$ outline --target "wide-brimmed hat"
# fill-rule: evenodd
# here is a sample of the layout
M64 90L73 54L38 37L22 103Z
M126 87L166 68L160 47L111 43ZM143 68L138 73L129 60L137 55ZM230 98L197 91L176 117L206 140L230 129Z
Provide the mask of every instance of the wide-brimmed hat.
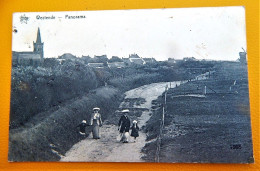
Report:
M137 123L136 119L135 121L134 119L133 123Z
M99 112L100 108L96 107L92 109L94 110L92 111L98 110Z
M86 123L86 120L82 120L82 123Z
M127 109L125 109L121 111L123 112L121 113L127 113L131 112Z

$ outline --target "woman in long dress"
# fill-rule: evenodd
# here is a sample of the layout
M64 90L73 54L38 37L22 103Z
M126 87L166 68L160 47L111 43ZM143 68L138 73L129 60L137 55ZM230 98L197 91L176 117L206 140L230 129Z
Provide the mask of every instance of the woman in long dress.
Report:
M94 108L93 109L93 114L91 116L91 123L90 123L93 127L92 129L93 139L100 139L99 131L99 127L102 126L102 122L101 115L99 112L100 108L96 107Z
M121 141L124 143L128 143L129 134L130 124L130 120L128 116L129 111L130 110L126 109L122 111L123 114L120 119L118 125L119 126L118 129L121 135L121 138L120 142Z

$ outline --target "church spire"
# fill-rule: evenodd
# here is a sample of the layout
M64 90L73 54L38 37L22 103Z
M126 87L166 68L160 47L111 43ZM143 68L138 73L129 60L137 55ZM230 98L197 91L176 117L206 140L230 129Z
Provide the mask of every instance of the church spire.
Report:
M38 26L37 36L36 43L42 43L41 40L40 30Z
M41 58L45 57L43 55L43 47L44 43L41 41L40 28L38 27L37 35L36 42L33 42L34 48L33 52L36 54L40 54Z

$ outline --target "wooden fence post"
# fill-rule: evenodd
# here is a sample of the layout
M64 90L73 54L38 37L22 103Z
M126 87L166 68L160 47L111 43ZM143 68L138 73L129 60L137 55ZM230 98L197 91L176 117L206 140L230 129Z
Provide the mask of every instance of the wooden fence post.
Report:
M162 109L162 116L160 124L159 136L158 134L157 139L157 144L155 158L155 162L160 162L160 156L159 158L160 153L160 149L161 139L162 130L164 126L165 110L167 101L167 97L168 85L166 85L165 90L165 98L164 105Z

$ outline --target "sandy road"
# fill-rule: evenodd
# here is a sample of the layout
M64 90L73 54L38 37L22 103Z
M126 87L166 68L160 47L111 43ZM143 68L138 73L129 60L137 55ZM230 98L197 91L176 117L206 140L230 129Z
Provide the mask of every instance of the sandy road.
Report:
M133 142L133 139L130 139L129 143L120 143L118 140L118 136L119 134L116 125L109 125L105 123L100 129L101 139L97 140L92 139L92 135L74 145L61 159L61 161L89 161L93 162L97 161L102 162L145 162L141 159L142 155L141 150L144 146L146 142L146 135L141 131L138 133L140 134L137 140L137 142ZM130 98L144 98L146 102L134 107L139 108L146 108L150 110L144 111L138 119L139 125L140 128L146 124L150 117L151 105L152 100L154 100L165 91L165 86L170 83L162 82L164 83L155 83L139 87L131 90L125 93L126 95L125 99ZM179 80L178 82L173 82L171 85L180 84ZM125 105L123 101L121 105Z

